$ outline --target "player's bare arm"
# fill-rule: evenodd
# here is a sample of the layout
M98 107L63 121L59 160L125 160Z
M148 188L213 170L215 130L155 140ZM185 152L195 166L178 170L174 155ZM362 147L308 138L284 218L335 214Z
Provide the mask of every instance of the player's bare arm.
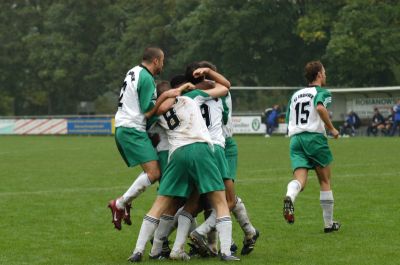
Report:
M191 90L196 89L196 85L195 87L192 83L188 82L182 85L177 88L176 89L180 91L182 94L184 91L188 91Z
M205 90L211 89L215 87L215 81L211 80L204 80L201 82L196 84L196 89Z
M157 98L155 106L149 111L145 113L145 117L148 118L149 118L155 114L156 114L159 108L163 103L165 101L168 99L172 98L174 101L176 97L180 95L182 91L178 89L172 89L165 92Z
M329 113L325 107L322 103L318 103L316 108L318 113L320 117L323 121L324 122L326 127L330 132L335 139L337 139L339 135L339 133L334 127L329 117Z
M193 76L196 78L203 76L204 76L228 88L228 90L231 86L230 82L222 75L219 73L215 71L210 68L204 67L205 68L200 68L196 69L193 73Z
M206 90L203 91L209 95L209 96L213 98L217 98L221 97L226 96L229 91L230 90L226 87L218 83L216 83L214 88Z

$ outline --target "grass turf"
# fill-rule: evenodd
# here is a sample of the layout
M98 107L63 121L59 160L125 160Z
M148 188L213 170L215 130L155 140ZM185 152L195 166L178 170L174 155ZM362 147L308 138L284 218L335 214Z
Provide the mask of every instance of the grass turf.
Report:
M124 226L120 233L113 228L107 202L124 192L138 174L140 168L128 169L120 157L112 137L38 137L0 136L0 264L129 264L126 260L135 245L142 218L151 205L156 192L156 185L148 190L133 205L133 226ZM341 221L343 226L338 233L324 234L321 210L319 204L319 189L315 174L311 172L306 190L296 199L296 224L287 225L282 216L282 199L291 176L288 148L289 139L281 137L265 138L261 136L236 136L239 148L238 180L236 184L236 192L244 201L252 221L261 234L254 251L251 255L242 257L241 264L398 264L398 242L400 238L399 222L400 218L398 191L400 175L400 164L398 160L400 143L399 138L350 138L329 141L335 158L332 169L335 204L335 219ZM242 232L234 220L234 239L241 249ZM193 259L190 264L205 264L218 262L210 259ZM150 261L145 252L144 263L148 264L171 263L171 261Z

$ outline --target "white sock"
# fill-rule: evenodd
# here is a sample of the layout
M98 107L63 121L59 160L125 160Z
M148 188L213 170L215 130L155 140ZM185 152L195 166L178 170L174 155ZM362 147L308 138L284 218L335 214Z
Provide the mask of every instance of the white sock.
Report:
M235 206L232 210L232 212L246 236L252 237L256 234L256 230L255 229L252 225L250 221L244 204L240 197L236 197L236 202Z
M169 215L162 215L158 226L154 234L153 245L150 253L153 257L161 253L164 241L167 239L173 227L174 217Z
M230 246L231 248L232 232L232 222L230 216L222 216L224 217L217 218L216 224L216 228L218 232L220 240L220 248L221 254L223 254L229 256L231 255Z
M301 190L302 187L300 182L297 180L293 180L288 184L287 189L286 197L287 196L289 196L291 199L294 204L294 202L297 196Z
M184 245L188 236L191 224L193 219L192 215L184 210L182 210L178 218L178 226L177 230L176 237L172 250L175 251L183 250L184 249Z
M175 214L174 219L174 227L177 228L178 226L178 219L180 214L183 210L183 206L179 208Z
M152 184L148 177L147 173L143 172L142 171L130 187L123 195L123 196L117 199L116 204L117 208L122 209L124 209L125 205L130 203L143 192Z
M331 190L329 191L320 191L320 203L323 211L323 215L324 223L325 227L331 227L333 223L333 214L334 200L332 191Z
M202 235L205 236L216 226L216 213L215 209L212 209L212 211L209 217L199 226L196 229L197 232Z
M143 254L146 244L149 241L157 227L159 223L159 219L147 215L144 216L142 224L139 234L134 252L135 253L139 252Z

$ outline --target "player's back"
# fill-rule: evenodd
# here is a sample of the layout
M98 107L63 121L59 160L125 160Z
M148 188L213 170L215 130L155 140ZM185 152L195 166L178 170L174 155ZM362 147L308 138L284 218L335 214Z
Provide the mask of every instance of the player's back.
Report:
M324 124L318 113L317 108L318 103L322 103L326 108L331 101L331 94L327 90L317 86L314 87L307 87L299 90L294 93L291 98L289 102L289 106L287 116L288 128L289 132L289 136L300 133L304 132L325 133L325 129Z
M201 114L199 106L197 102L191 98L186 96L178 96L175 103L160 119L160 125L165 128L168 136L168 140L170 144L170 155L178 148L182 146L198 142L206 142L212 145L212 142L208 130Z
M224 112L222 100L223 99L217 98L211 99L204 102L200 107L203 118L206 125L210 133L211 139L213 144L217 144L224 148L225 146L225 139L223 133L222 127L223 123L223 110Z
M139 99L139 93L140 87L143 87L140 89L148 89L146 92L152 94L147 103L143 104L147 107L155 102L156 97L155 86L154 80L151 74L146 69L141 66L135 66L127 72L123 85L121 88L117 112L115 116L115 126L118 127L123 126L121 127L135 128L141 131L145 131L146 125L146 119L142 110L140 101L146 99Z

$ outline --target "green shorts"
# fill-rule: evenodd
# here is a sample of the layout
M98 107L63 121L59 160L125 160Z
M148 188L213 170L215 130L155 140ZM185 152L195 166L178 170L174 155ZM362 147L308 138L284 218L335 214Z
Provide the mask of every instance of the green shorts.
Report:
M159 162L160 167L161 175L164 173L168 163L168 159L169 151L167 150L163 151L158 152Z
M232 137L228 137L230 138L226 138L225 145L225 153L226 159L228 163L228 168L231 179L235 180L236 178L237 172L238 154L238 150L236 142Z
M146 132L141 132L134 128L117 127L115 133L115 138L118 149L122 157L128 166L129 167L133 167L139 164L142 164L151 161L158 160L157 154Z
M232 179L230 175L230 172L228 167L228 163L225 155L225 151L224 148L218 145L214 145L214 156L219 170L223 179Z
M328 144L327 139L323 134L317 133L311 133L306 132L294 135L290 138L290 154L291 164L293 171L298 168L302 168L313 169L317 166L325 167L329 165L333 160L332 154L329 148Z
M205 193L220 190L225 190L222 178L215 161L214 155L207 143L194 143L183 146L174 151L163 175L158 192L159 195L175 197L175 196L188 198L195 186L201 195Z

